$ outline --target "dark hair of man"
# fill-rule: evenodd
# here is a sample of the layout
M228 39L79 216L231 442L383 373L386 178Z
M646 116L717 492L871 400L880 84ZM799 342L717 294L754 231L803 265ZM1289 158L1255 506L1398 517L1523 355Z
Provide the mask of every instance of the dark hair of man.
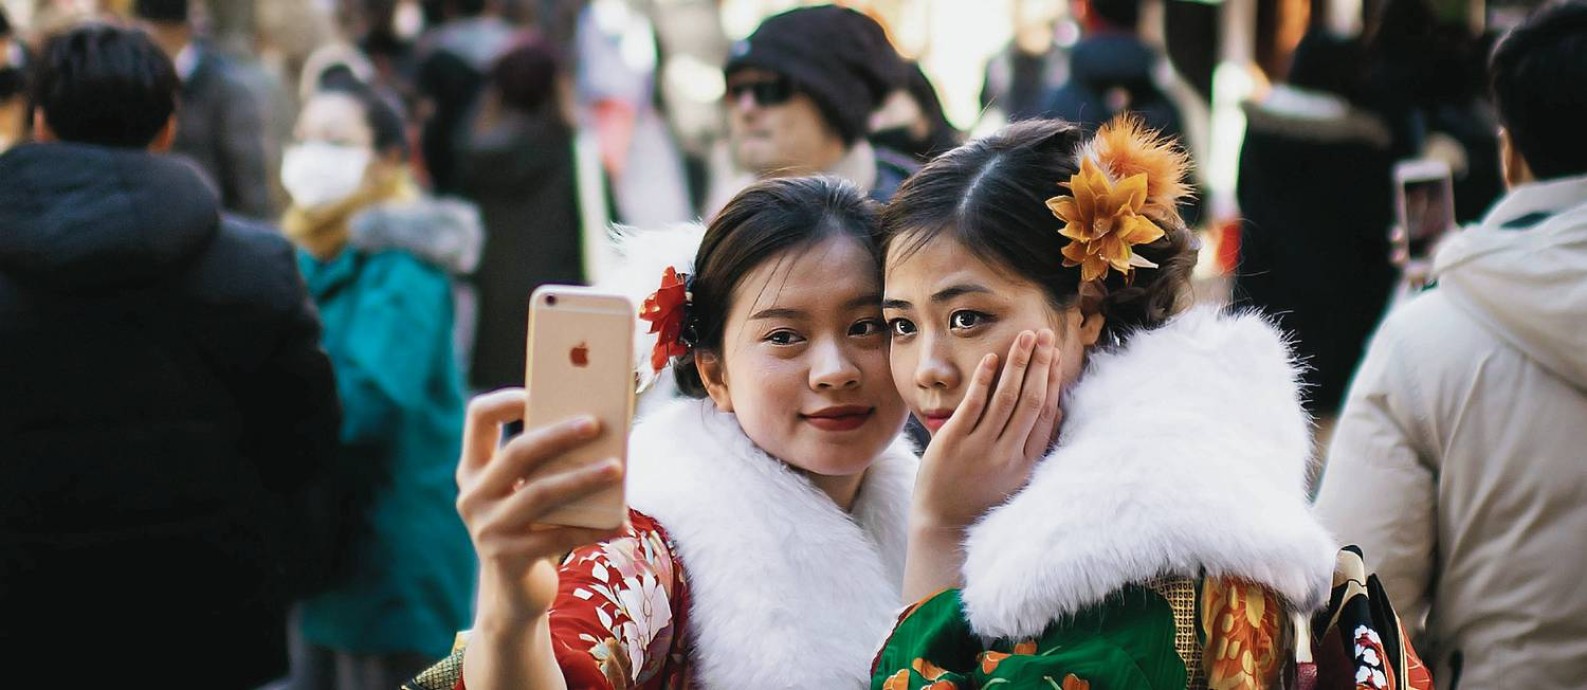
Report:
M935 158L902 185L882 216L886 256L906 259L932 241L952 240L981 261L1042 287L1054 312L1082 304L1081 268L1063 266L1062 250L1069 240L1057 232L1062 226L1045 203L1078 169L1077 151L1086 138L1082 127L1057 119L1033 119L1013 123L991 135L971 141ZM1134 247L1134 251L1159 267L1137 269L1131 281L1112 271L1104 280L1105 294L1095 308L1105 317L1104 332L1122 339L1132 332L1159 326L1186 306L1191 272L1196 262L1196 240L1182 222L1164 223L1165 236L1155 242Z
M489 0L454 0L454 7L458 16L463 17L474 17L482 14L487 8L489 4Z
M101 24L86 24L50 38L43 49L34 75L33 101L56 138L62 141L130 148L144 148L150 145L172 117L179 99L180 81L170 60L143 32Z
M555 90L558 62L556 53L547 41L537 35L526 39L500 57L492 66L489 73L490 81L499 94L504 105L523 112L534 112L553 98Z
M1097 17L1112 27L1133 31L1138 28L1140 11L1140 0L1090 0L1090 10Z
M406 134L405 121L399 109L359 79L344 65L336 65L322 73L318 83L320 92L344 95L358 102L372 133L373 147L378 155L386 155L396 151L404 161L410 153Z
M726 323L736 290L745 277L767 262L779 261L832 237L846 237L860 243L875 260L876 270L880 273L879 205L866 197L853 183L830 177L796 177L766 180L750 186L733 198L709 225L696 256L689 327L698 350L721 353ZM674 375L681 393L701 399L707 395L693 358L685 356L675 363Z
M1587 173L1587 101L1587 0L1568 0L1547 5L1508 34L1497 46L1490 62L1491 88L1500 117L1513 143L1535 177L1541 180Z
M186 24L190 19L189 0L136 0L134 7L134 14L138 17L151 22L170 24Z

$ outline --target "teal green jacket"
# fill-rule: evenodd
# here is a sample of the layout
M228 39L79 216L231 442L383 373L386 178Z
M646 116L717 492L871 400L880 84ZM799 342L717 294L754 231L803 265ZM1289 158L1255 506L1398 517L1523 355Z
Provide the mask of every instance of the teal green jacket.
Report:
M386 464L387 480L374 498L370 518L372 533L360 541L350 578L337 589L307 601L302 608L302 632L308 642L340 651L363 654L415 653L441 658L449 652L456 630L468 627L476 563L468 533L455 510L457 491L454 472L460 449L465 402L453 344L453 280L440 264L447 259L402 243L373 241L355 229L353 244L325 263L300 252L299 263L324 324L324 346L331 360L344 413L341 436L344 452ZM423 236L444 236L452 229L444 223L427 223L422 228Z

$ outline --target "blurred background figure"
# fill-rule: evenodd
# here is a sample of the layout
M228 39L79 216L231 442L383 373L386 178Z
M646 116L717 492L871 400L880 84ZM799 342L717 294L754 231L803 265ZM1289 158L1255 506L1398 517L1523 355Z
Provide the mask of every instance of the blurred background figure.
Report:
M1507 191L1480 222L1452 235L1434 253L1435 284L1389 314L1374 336L1343 407L1316 503L1317 512L1340 541L1363 546L1440 688L1579 689L1587 677L1587 502L1587 453L1587 197L1587 18L1587 0L1564 0L1546 5L1500 41L1491 58L1492 92L1500 117L1502 169Z
M479 329L469 381L474 389L485 390L523 384L528 301L533 289L544 283L582 284L585 280L575 180L573 130L569 123L558 61L550 43L536 34L525 37L495 63L459 154L460 193L478 204L486 230L485 248L475 277L479 298Z
M990 127L994 128L1000 123L1042 116L1050 95L1070 80L1070 55L1068 49L1074 45L1079 33L1077 26L1065 16L1065 0L1015 0L1012 14L1014 38L987 63L979 101Z
M1486 58L1489 41L1472 32L1467 22L1442 18L1432 0L1384 0L1366 36L1368 98L1386 119L1394 134L1394 152L1397 158L1431 157L1446 161L1455 173L1456 218L1461 223L1477 222L1503 190L1499 166L1498 121L1487 96Z
M216 196L193 166L165 155L174 140L181 80L168 57L141 31L94 23L55 36L40 50L34 80L36 143L20 144L0 160L0 386L0 646L9 664L7 680L27 686L109 687L152 672L181 675L173 683L246 690L286 672L286 604L315 588L330 552L322 525L306 518L303 499L325 474L334 456L339 415L330 363L320 345L320 325L303 287L291 247L278 233L223 217Z
M424 101L422 152L432 190L438 194L455 194L458 189L456 173L458 144L464 132L468 115L483 87L491 65L508 46L514 31L489 0L423 0L425 21L432 27L420 38L417 53L416 89Z
M717 208L752 179L823 173L849 179L875 199L886 201L916 165L905 156L877 149L865 138L873 113L892 92L906 84L908 69L877 21L851 9L827 5L792 10L766 19L749 37L734 45L724 69L732 159L740 173L719 173L708 207Z
M909 62L905 87L893 92L871 118L869 139L872 144L882 149L907 155L922 163L941 153L962 143L964 136L948 119L936 89L917 62Z
M28 58L24 43L16 34L3 7L0 7L0 153L25 140L27 135L30 116L28 102Z
M1396 161L1391 131L1385 120L1364 106L1363 55L1359 42L1336 37L1317 26L1301 41L1294 55L1287 82L1276 86L1259 101L1245 103L1247 128L1241 154L1237 197L1244 217L1239 268L1234 285L1236 301L1261 308L1294 335L1296 354L1305 360L1310 412L1326 419L1334 417L1369 336L1385 309L1397 275L1390 259L1389 227L1394 223L1393 168Z
M300 248L299 265L325 324L324 345L332 360L344 416L337 472L343 483L349 529L366 530L355 541L336 588L301 604L292 688L393 688L448 651L454 631L469 620L474 568L469 538L455 511L456 486L451 473L462 441L463 388L454 346L454 284L477 263L482 234L472 206L428 199L418 190L406 166L408 153L403 120L395 108L342 68L326 72L321 90L307 100L283 162L282 181L293 201L281 229Z
M1184 130L1179 110L1159 86L1157 73L1164 61L1163 55L1139 36L1142 0L1074 0L1072 5L1083 35L1070 52L1069 80L1052 93L1041 108L1043 116L1060 118L1080 124L1091 130L1122 112L1137 112L1150 128L1180 138Z
M267 151L276 147L265 125L265 106L230 61L195 38L188 0L135 0L134 13L175 64L183 86L181 106L178 110L178 132L174 152L189 157L213 179L226 211L261 220L274 217L270 193Z
M628 0L590 0L579 13L573 47L577 113L582 125L595 135L602 171L609 184L616 220L643 228L688 220L694 216L682 160L665 119L659 111L656 90L660 54L651 20Z

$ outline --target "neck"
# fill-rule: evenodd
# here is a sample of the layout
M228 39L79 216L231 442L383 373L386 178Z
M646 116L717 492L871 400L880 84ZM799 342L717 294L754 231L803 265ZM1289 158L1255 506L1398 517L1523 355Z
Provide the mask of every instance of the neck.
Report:
M851 509L866 475L863 471L852 475L840 476L825 475L806 471L805 475L815 487L831 498L838 507L848 513Z

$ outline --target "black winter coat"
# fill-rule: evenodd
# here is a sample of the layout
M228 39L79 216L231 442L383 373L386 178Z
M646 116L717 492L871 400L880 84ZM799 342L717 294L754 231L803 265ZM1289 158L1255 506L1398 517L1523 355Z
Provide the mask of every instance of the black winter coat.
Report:
M285 672L285 609L303 567L306 529L287 498L304 490L333 454L340 414L328 360L319 346L320 328L288 243L276 233L221 220L217 199L187 162L143 152L70 144L21 145L0 157L0 613L0 644L8 681L19 686L105 687L136 684L140 676L181 687L253 688ZM46 658L76 660L65 666L40 663Z

